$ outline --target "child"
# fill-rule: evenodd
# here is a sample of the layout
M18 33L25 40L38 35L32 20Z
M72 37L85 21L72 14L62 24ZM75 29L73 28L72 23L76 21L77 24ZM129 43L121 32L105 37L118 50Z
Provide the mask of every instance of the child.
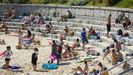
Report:
M33 70L36 71L37 71L37 66L38 54L38 48L34 48L34 53L32 54L32 58L31 62L33 66Z
M9 46L7 46L7 50L6 51L5 50L3 54L5 58L5 64L3 66L4 69L7 69L11 67L9 64L11 59L11 55L13 54L11 50L11 47Z

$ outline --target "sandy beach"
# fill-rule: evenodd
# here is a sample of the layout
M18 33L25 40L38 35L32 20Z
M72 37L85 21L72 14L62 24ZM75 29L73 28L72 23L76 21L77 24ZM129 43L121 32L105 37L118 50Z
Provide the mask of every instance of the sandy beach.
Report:
M15 8L7 8L4 15L0 15L0 71L0 75L118 75L122 73L133 68L132 60L133 52L132 47L133 49L133 35L132 31L133 27L133 22L130 18L131 12L126 13L127 11L123 9L119 10L108 8L96 8L74 7L65 7L59 6L58 8L56 5L54 10L54 6L49 6L53 8L46 7L48 11L42 8L42 6L40 10L40 5L36 6L29 7L27 5L22 9L21 8L22 6L18 4ZM51 69L49 65L56 66L56 68ZM1 7L2 11L6 8ZM21 11L24 9L26 9L25 12ZM30 7L33 10L30 12ZM16 18L16 16L19 17L20 18ZM4 44L4 40L5 42L7 44ZM23 17L22 15L23 12ZM128 13L128 18L127 16Z
M6 43L6 45L0 45L0 52L4 52L2 51L6 50L6 46L11 46L11 48L13 52L13 54L11 58L11 62L10 65L15 65L23 67L21 68L23 71L23 73L19 72L13 72L5 70L0 69L0 75L72 75L72 68L74 68L78 66L83 66L83 63L76 63L81 59L76 59L67 61L63 61L63 64L65 65L60 65L58 69L54 70L48 70L48 72L34 72L32 68L31 60L31 56L33 52L33 49L22 49L20 50L16 49L16 47L18 40L17 41L18 37L17 36L7 35L0 35L1 39L7 40L5 41ZM37 35L36 39L40 39L41 41L41 45L43 46L35 46L39 49L38 64L38 69L40 70L44 70L41 67L43 63L47 63L49 61L49 57L51 52L51 46L48 46L48 41L47 39L49 38L38 36ZM80 58L81 57L85 56L85 52L83 51L79 51L80 56L79 54ZM4 65L4 58L1 57L0 60L0 65L1 67L3 63ZM102 59L99 56L98 60ZM103 62L107 64L109 62Z

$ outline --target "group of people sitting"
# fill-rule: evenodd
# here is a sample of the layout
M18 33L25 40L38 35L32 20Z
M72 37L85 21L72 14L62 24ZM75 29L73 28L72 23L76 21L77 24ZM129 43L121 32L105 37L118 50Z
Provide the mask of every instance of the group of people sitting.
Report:
M35 34L33 32L32 34L30 30L27 30L27 34L23 36L23 31L22 33L21 29L19 29L18 34L18 45L16 47L17 49L21 49L24 45L25 48L27 48L32 44L36 42L39 43L39 41L35 41Z
M24 14L22 19L25 23L26 24L45 24L45 21L43 17L40 13L31 13L31 15L30 16L26 14Z
M59 21L66 22L68 18L75 18L75 15L74 17L72 13L69 9L66 14L67 15L61 15Z
M8 49L6 50L2 53L0 53L0 57L1 56L5 58L5 64L1 67L0 68L5 69L10 69L10 70L14 69L18 70L22 67L17 65L18 66L13 65L10 65L11 57L13 54L13 50L12 52L11 46L7 46L6 48ZM34 51L31 58L31 63L33 66L33 70L36 71L37 71L37 66L38 52L38 48L34 48Z
M100 33L97 31L91 26L89 29L88 33L86 34L88 34L88 38L91 39L95 39L96 40L100 39Z
M16 14L16 9L15 8L11 8L11 9L8 7L7 7L4 13L3 21L7 20L11 20L11 19L15 18Z
M101 75L109 75L108 71L106 71L107 69L108 68L99 61L96 63L94 64L96 65L94 69L91 70L89 67L92 63L93 65L93 62L90 62L85 60L84 63L84 69L81 68L83 67L78 66L77 68L73 68L74 75L99 75L101 72Z
M119 15L118 16L116 19L116 23L118 23L123 24L123 28L126 29L128 29L130 25L131 27L133 25L131 20L127 17L126 17L124 13L122 13Z
M119 61L120 62L124 61L124 58L122 52L121 54L122 48L121 47L121 43L115 39L114 40L114 44L112 44L109 46L104 50L103 49L104 54L103 59L103 61L105 57L110 54L111 55L111 59L112 65L116 65Z

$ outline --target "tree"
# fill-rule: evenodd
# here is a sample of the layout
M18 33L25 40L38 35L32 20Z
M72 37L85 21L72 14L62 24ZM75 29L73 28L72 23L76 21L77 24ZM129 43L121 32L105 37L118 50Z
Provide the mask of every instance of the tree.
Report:
M29 3L34 4L42 4L46 1L50 1L48 0L29 0Z
M116 4L121 1L123 0L107 0L107 4L108 6L112 6Z
M3 0L3 3L14 3L14 1L12 0Z

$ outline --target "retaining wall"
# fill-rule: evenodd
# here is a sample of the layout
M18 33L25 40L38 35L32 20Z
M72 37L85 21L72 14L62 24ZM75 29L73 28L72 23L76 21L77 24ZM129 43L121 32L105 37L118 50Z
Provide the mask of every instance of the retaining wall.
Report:
M2 14L6 8L7 7L13 8L12 7L16 8L17 12L17 16L22 16L24 12L25 13L29 13L37 11L38 12L43 13L41 14L45 15L49 13L51 14L55 11L57 11L61 14L66 14L67 10L71 10L73 14L78 15L90 16L99 17L107 17L108 15L108 14L112 13L113 18L116 18L118 15L119 14L122 12L124 12L128 18L129 17L131 19L133 19L133 10L131 9L123 8L119 8L103 7L91 7L87 6L89 7L81 6L69 6L53 5L37 4L0 4L0 13Z

